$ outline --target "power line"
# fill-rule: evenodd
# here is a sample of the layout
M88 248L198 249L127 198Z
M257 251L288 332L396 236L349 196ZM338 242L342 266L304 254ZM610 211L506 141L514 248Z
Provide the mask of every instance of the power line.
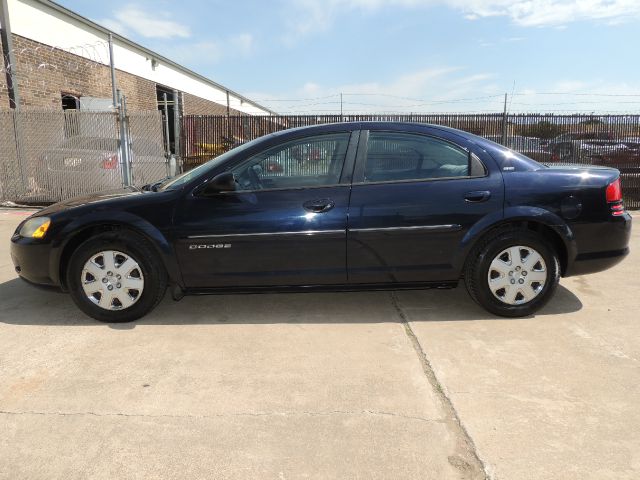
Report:
M424 98L404 97L391 94L379 93L344 93L344 95L353 96L379 96L400 99L411 101L424 102L428 103L437 102L445 102L449 103L453 102L477 100L495 98L503 96L500 94L483 96L479 97L462 98L458 99L438 100L428 100Z
M338 97L341 95L338 93L336 94L328 95L326 96L306 98L295 98L291 99L291 98L287 99L279 98L269 98L254 100L260 102L285 102L308 101L312 101L325 99L330 98Z
M568 102L539 103L537 102L533 103L525 102L514 102L513 105L573 105L596 104L640 104L640 100L636 101L599 101L590 101Z
M421 104L466 102L499 98L503 98L503 94L497 94L473 97L456 98L448 99L431 99L401 96L392 94L382 93L360 93L342 92L343 97L352 96L385 97L417 102L421 102ZM636 94L616 94L577 92L527 92L513 93L512 91L511 96L530 96L553 95L580 96L609 97L640 97L640 93ZM323 96L302 98L267 98L255 100L265 102L300 102L322 100L332 98L339 98L341 94L337 93Z
M561 95L584 96L592 96L615 97L640 97L640 94L616 94L594 93L581 93L559 92L528 92L524 93L519 93L513 94L517 96L534 95Z

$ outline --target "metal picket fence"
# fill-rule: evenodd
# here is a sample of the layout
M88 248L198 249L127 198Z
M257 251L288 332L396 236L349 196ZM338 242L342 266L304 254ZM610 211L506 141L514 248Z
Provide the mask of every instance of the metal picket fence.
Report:
M629 208L640 208L640 115L607 115L497 114L423 114L401 115L349 115L249 116L202 115L194 116L184 116L182 121L181 156L186 171L240 144L270 133L290 128L347 121L385 121L423 123L447 126L473 133L505 145L538 161L549 164L585 164L609 166L620 169L626 203Z
M54 202L84 194L118 188L123 185L123 149L127 149L131 172L131 184L140 185L166 177L168 173L162 133L162 117L159 111L130 113L124 117L125 129L121 129L118 112L99 112L36 110L0 110L0 202L9 201L17 203L38 204Z

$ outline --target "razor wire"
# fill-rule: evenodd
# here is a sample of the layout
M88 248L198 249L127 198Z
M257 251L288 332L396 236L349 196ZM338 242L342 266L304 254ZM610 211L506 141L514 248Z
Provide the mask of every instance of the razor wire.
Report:
M35 46L19 47L14 46L14 64L9 63L9 54L3 52L3 61L0 67L0 88L7 88L6 74L10 71L19 78L23 76L28 77L32 85L35 81L36 86L46 88L47 82L46 78L34 79L35 74L40 75L47 71L66 73L73 72L84 72L88 70L103 68L110 64L108 41L98 41L69 47L52 46L41 44ZM56 53L63 53L66 55L56 55Z

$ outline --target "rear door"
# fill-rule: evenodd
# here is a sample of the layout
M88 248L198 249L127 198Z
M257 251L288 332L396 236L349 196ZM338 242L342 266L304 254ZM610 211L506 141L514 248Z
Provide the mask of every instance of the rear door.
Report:
M418 282L456 280L459 276L459 260L456 256L462 240L471 227L486 215L503 211L503 186L501 172L481 159L482 151L472 152L469 145L461 144L451 139L417 132L371 130L362 132L350 202L347 249L349 281L354 284Z
M351 175L343 174L346 159L352 172L358 133L341 132L310 136L289 141L253 156L232 169L238 184L238 190L209 197L187 195L177 215L178 236L176 247L184 282L187 287L196 288L252 286L290 286L347 283L346 262L346 227Z

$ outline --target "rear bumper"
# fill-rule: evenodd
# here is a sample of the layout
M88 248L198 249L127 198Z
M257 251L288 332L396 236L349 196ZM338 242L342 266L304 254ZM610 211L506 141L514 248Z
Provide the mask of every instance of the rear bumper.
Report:
M632 218L629 212L617 217L612 217L606 224L595 227L592 231L582 230L581 235L587 235L585 239L577 237L578 253L573 261L568 264L564 277L594 273L606 270L620 263L629 253L629 244L632 222ZM588 251L584 251L580 246L589 245ZM596 251L596 246L601 248Z
M599 252L584 254L579 254L568 269L564 276L570 276L581 275L600 272L608 269L620 263L629 253L629 249L628 247L621 250Z

